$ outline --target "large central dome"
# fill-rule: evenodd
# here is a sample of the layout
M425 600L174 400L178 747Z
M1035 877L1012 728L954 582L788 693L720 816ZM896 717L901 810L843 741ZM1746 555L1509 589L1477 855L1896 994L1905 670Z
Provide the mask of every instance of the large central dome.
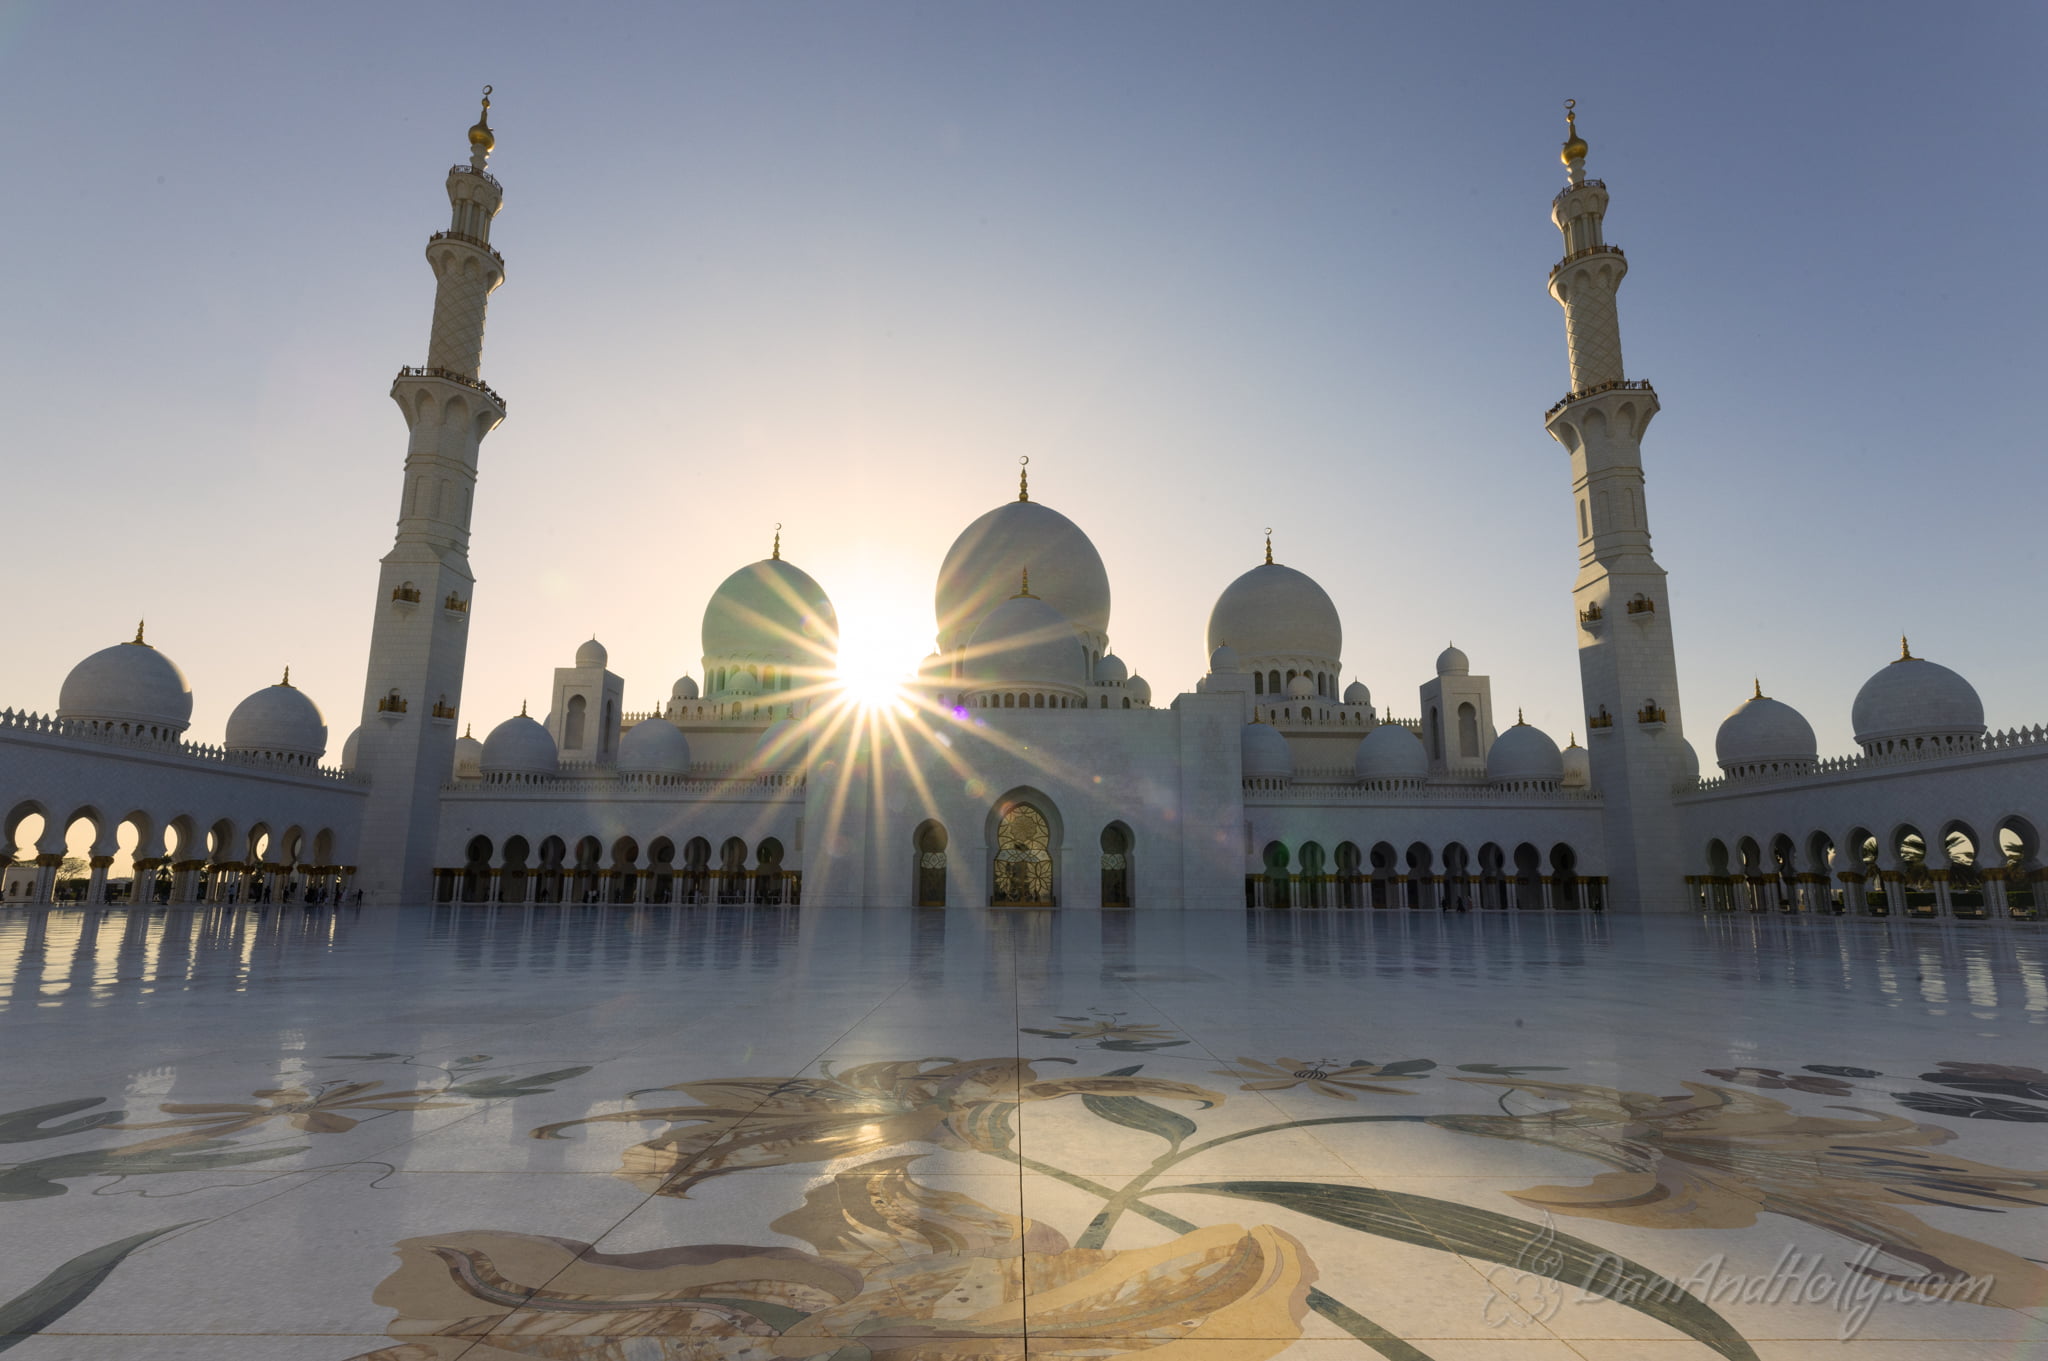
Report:
M940 651L951 654L968 645L978 624L995 606L1014 595L1023 572L1029 571L1032 592L1068 619L1099 650L1106 646L1111 598L1104 564L1089 538L1066 516L1035 502L1020 500L1007 503L979 517L957 538L944 559L934 597Z
M714 660L763 662L802 668L828 669L835 663L838 627L834 607L820 585L804 571L777 557L756 562L734 572L716 589L707 606L702 627L702 649L708 665Z
M1267 658L1310 658L1327 662L1333 670L1341 656L1342 632L1337 610L1327 594L1311 577L1290 567L1268 561L1244 573L1225 589L1213 608L1208 627L1208 642L1211 652L1227 643L1247 663Z

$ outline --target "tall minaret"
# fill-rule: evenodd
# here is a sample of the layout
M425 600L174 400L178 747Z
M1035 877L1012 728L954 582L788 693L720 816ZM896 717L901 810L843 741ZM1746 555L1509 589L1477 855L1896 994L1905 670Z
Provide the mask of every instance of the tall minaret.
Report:
M453 215L449 229L431 237L425 254L438 282L426 365L401 369L391 389L410 433L394 547L381 563L355 768L371 782L356 855L357 882L369 900L391 904L429 901L441 786L451 778L473 585L467 551L479 443L506 415L505 403L478 377L488 297L503 280L503 259L489 244L490 227L503 199L500 185L484 168L496 142L488 121L490 86L485 86L482 116L469 131L470 161L452 168L445 183Z
M1565 311L1572 389L1546 416L1547 431L1570 452L1581 567L1574 588L1583 695L1587 709L1593 780L1606 805L1610 889L1615 908L1676 911L1685 905L1673 786L1687 768L1665 573L1652 557L1640 449L1642 434L1660 407L1650 383L1625 377L1615 298L1628 266L1620 248L1605 244L1602 227L1609 198L1603 182L1585 178L1586 143L1577 133L1572 101L1567 101L1568 138L1561 153L1569 181L1552 202L1552 219L1563 235L1564 257L1551 271L1549 289Z

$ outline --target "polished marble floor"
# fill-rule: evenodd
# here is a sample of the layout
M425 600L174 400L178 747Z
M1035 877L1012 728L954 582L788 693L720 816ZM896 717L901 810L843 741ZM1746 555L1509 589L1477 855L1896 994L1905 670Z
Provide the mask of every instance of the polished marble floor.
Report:
M360 912L276 908L0 914L0 1349L13 1361L432 1361L1075 1357L1546 1361L1725 1358L1966 1361L2048 1355L2048 938L2026 924L1383 913L1123 913L485 908Z

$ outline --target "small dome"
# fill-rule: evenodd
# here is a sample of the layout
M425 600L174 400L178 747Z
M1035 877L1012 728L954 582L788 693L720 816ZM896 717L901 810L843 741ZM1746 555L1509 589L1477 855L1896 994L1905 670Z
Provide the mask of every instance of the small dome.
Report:
M1817 759L1817 742L1813 728L1796 709L1778 700L1763 695L1759 692L1732 711L1719 727L1715 741L1717 763L1723 771L1757 763L1811 762Z
M553 739L544 726L522 713L497 725L484 740L479 769L486 775L542 775L555 773L559 767L559 754Z
M1679 752L1680 764L1680 788L1690 787L1700 779L1700 762L1696 751L1689 740L1681 739Z
M1435 664L1436 674L1440 676L1453 675L1467 675L1470 671L1470 662L1466 654L1452 644L1439 654Z
M934 594L939 648L950 655L969 645L981 622L1010 596L1023 571L1029 570L1035 578L1032 590L1066 618L1076 630L1106 639L1111 609L1110 583L1098 552L1086 534L1067 517L1038 502L1019 500L1005 503L974 520L947 550Z
M1354 772L1360 780L1423 779L1429 774L1429 759L1421 739L1405 726L1393 723L1381 723L1370 730L1360 742L1354 756Z
M91 654L73 667L61 686L57 714L60 719L161 728L164 736L177 736L189 726L193 702L190 687L179 668L161 652L141 640L140 629L136 641L120 643Z
M1127 683L1126 688L1134 704L1150 706L1152 698L1152 689L1147 680L1140 675L1133 675Z
M671 699L681 701L693 701L700 698L698 683L690 675L684 675L674 682L671 692Z
M1295 677L1286 683L1287 696L1291 699L1310 699L1315 697L1316 691L1314 680L1304 673Z
M1902 655L1871 677L1859 690L1852 707L1852 723L1857 743L1867 746L1896 739L1980 737L1985 729L1982 701L1969 681L1947 667L1911 656L1902 645Z
M1211 674L1224 673L1237 673L1240 669L1237 653L1231 645L1226 642L1215 647L1212 652L1209 669Z
M455 779L474 779L480 777L482 772L483 743L466 731L456 742L453 755L452 772Z
M1245 780L1290 780L1292 773L1292 753L1287 741L1277 728L1264 723L1255 722L1245 725L1241 731L1242 773Z
M832 602L815 580L791 563L776 557L744 566L720 583L707 605L700 636L707 669L712 658L757 661L821 672L830 671L836 656L838 625Z
M1218 598L1208 623L1208 641L1213 650L1228 640L1245 658L1288 657L1318 658L1333 663L1341 656L1342 631L1336 607L1315 580L1290 567L1270 562L1256 566L1233 581Z
M256 691L237 705L227 720L224 745L231 752L272 754L316 760L326 751L327 729L318 707L304 693L286 682Z
M632 775L683 776L690 773L692 757L686 736L666 719L654 718L638 722L624 732L619 743L617 765L621 774Z
M1371 706L1371 695L1369 689L1361 682L1355 680L1346 687L1343 696L1344 704L1365 707Z
M758 772L785 771L798 768L803 764L808 744L808 734L794 718L784 718L771 724L757 741L749 759L750 768Z
M1082 682L1084 650L1072 622L1048 601L1020 592L992 609L974 631L967 658L968 674L979 687L1049 683L1078 689Z
M743 668L734 670L728 677L722 694L726 696L745 697L757 696L760 692L759 682L753 674Z
M1561 785L1567 788L1589 788L1591 783L1590 754L1587 749L1577 744L1575 739L1561 752L1562 770Z
M575 667L580 668L604 668L608 663L608 651L594 636L578 647L575 656Z
M1486 772L1489 780L1514 782L1527 781L1556 781L1562 779L1562 755L1552 739L1540 730L1523 722L1519 722L1496 738L1486 754Z
M1114 654L1104 654L1095 667L1096 684L1122 684L1128 681L1129 673L1126 664Z
M359 726L350 732L343 745L340 758L340 768L345 772L353 772L357 767L360 738L362 730Z

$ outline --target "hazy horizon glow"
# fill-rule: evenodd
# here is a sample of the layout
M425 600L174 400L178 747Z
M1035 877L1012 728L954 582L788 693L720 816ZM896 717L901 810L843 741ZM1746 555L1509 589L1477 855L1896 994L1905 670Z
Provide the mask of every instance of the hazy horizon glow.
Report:
M831 593L859 693L879 698L932 647L932 586L947 544L981 512L1015 495L1016 458L1031 456L1032 494L1089 533L1110 572L1113 645L1165 705L1203 672L1208 610L1274 525L1276 557L1321 582L1345 621L1345 673L1403 718L1447 639L1494 679L1496 711L1583 739L1569 589L1577 560L1567 461L1539 417L1567 387L1562 318L1547 294L1562 99L1573 96L1632 271L1619 299L1630 375L1655 381L1664 409L1645 441L1650 521L1670 585L1689 736L1711 770L1714 726L1761 681L1843 753L1855 688L1896 653L1898 635L1976 683L1993 727L2040 722L2048 642L2024 612L2044 569L2037 403L2044 353L2037 73L2048 54L2048 10L1627 6L1402 8L1315 4L700 6L571 11L511 3L490 11L20 5L0 18L0 147L12 171L0 384L12 430L6 542L17 588L0 705L48 711L77 659L132 635L137 616L195 687L194 740L217 741L228 710L286 666L328 717L331 761L357 718L379 556L389 547L406 438L385 394L397 366L423 360L433 283L419 252L447 215L441 182L489 81L506 204L493 229L509 275L492 304L483 373L512 409L483 447L472 547L476 586L462 719L487 733L595 632L640 712L701 669L698 630L711 589L772 541Z

